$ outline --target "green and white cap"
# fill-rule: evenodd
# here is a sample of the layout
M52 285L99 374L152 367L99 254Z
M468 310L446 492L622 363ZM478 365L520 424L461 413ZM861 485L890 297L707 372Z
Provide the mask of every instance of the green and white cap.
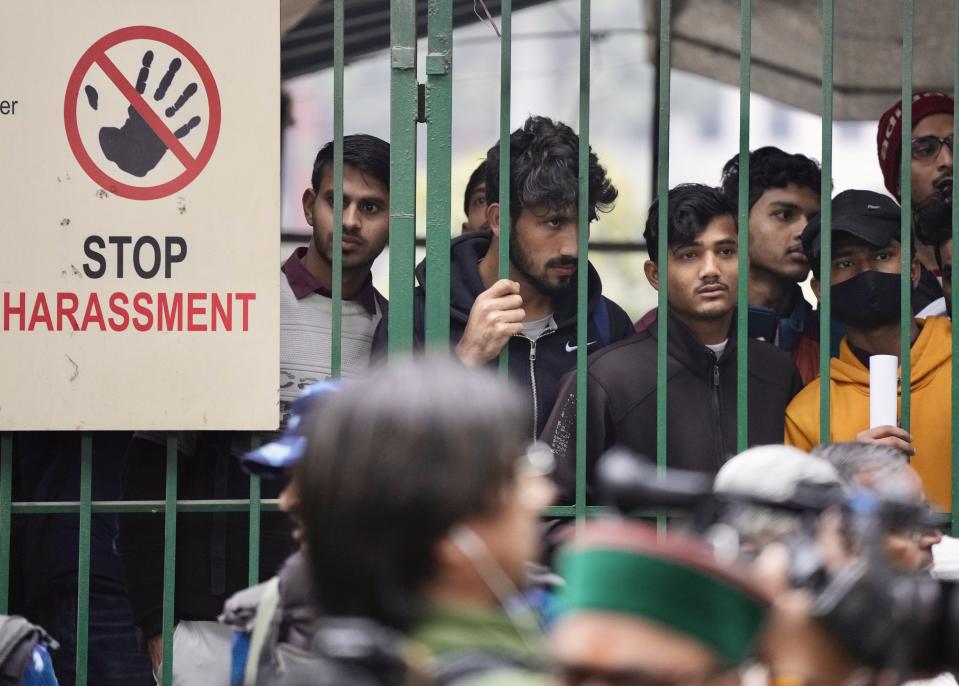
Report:
M659 535L654 527L632 521L598 520L587 524L564 549L559 558L558 571L567 584L560 594L559 609L562 616L584 611L596 611L630 615L655 623L704 645L714 651L723 663L732 666L744 661L763 624L770 602L739 568L717 563L708 548L701 542L677 535Z

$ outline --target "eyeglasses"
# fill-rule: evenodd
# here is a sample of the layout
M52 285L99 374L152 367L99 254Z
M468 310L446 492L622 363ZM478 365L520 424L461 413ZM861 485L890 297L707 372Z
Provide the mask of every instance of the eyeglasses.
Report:
M943 145L947 145L951 152L953 149L953 136L950 135L943 138L933 135L927 135L912 139L911 143L912 157L915 160L923 160L936 157L940 152Z

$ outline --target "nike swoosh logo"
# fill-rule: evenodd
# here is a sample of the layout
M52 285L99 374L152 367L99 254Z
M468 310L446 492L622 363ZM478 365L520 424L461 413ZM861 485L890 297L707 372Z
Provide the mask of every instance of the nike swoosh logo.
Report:
M578 346L576 345L571 345L568 341L565 345L566 352L572 352L577 350ZM596 340L587 342L587 349L591 345L595 344Z

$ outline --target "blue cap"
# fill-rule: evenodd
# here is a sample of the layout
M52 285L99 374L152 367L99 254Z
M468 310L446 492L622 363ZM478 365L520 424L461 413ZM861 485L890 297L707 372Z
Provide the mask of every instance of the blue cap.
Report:
M284 431L281 437L246 454L241 459L241 464L246 470L254 474L271 478L278 477L285 469L294 465L306 451L305 420L317 404L336 392L343 386L336 380L324 380L308 386L294 402Z

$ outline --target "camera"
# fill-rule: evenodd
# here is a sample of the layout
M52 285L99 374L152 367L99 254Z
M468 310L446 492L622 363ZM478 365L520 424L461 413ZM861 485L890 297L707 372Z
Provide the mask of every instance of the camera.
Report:
M783 543L790 552L790 580L794 587L807 589L814 599L812 613L851 657L870 668L895 671L899 674L935 674L959 669L959 595L953 582L935 580L929 573L900 571L890 564L884 546L887 536L903 529L919 531L940 525L940 519L923 506L861 490L849 494L838 484L798 484L789 499L778 501L744 494L714 493L712 475L671 469L662 471L649 461L618 447L605 454L597 464L598 491L605 504L624 516L645 516L657 511L717 546L716 531L730 528L737 512L766 510L792 514L797 524ZM830 574L818 549L815 533L822 514L830 509L841 515L843 538L853 554L852 561Z

